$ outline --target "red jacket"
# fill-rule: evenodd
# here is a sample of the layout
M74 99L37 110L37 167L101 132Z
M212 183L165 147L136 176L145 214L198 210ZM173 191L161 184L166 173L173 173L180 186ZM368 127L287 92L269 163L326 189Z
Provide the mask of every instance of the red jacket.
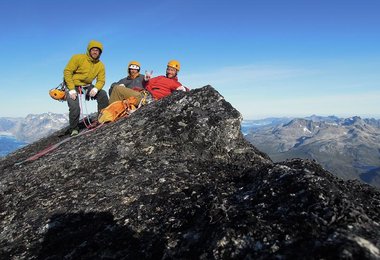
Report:
M164 76L158 76L151 79L147 82L146 88L152 95L154 99L160 99L169 95L174 91L180 86L183 85L179 82L177 77L171 79Z

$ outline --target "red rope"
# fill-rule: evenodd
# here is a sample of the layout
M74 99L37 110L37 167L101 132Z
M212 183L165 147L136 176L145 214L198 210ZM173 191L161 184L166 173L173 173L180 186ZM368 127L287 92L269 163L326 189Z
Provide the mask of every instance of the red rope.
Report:
M34 155L29 157L21 162L15 163L15 165L19 165L29 161L33 161L38 159L57 148L62 144L68 141L72 138L78 137L78 136L86 134L91 132L102 126L104 124L99 124L99 125L90 129L85 130L79 133L79 134L75 136L71 136L62 140L59 142L55 144L51 145Z

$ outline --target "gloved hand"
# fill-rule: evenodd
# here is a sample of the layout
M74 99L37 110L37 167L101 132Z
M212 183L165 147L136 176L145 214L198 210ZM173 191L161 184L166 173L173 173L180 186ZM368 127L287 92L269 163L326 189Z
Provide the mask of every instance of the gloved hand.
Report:
M95 88L92 88L89 94L91 97L95 97L98 92L98 89L94 87Z
M149 81L151 79L153 72L153 70L151 70L150 73L147 71L145 71L144 81L145 79L145 81Z
M75 89L69 91L69 95L72 100L76 100L77 96L77 93Z
M185 92L188 90L183 86L179 86L176 90L186 91Z

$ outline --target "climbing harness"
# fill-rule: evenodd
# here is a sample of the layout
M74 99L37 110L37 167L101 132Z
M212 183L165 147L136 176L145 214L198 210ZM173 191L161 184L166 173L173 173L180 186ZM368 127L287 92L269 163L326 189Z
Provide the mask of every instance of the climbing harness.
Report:
M153 98L149 92L145 90L143 90L140 92L144 95L143 96L140 101L137 107L138 108L139 108L144 105L151 103L153 100Z

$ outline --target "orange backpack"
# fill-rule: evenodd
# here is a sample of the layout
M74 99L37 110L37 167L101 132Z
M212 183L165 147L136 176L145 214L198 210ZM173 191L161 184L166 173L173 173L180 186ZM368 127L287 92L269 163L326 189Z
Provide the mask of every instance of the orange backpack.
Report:
M98 118L98 122L101 123L113 122L126 115L136 110L137 100L135 97L129 97L128 99L121 101L116 101L112 103L108 106L106 108L102 109Z

